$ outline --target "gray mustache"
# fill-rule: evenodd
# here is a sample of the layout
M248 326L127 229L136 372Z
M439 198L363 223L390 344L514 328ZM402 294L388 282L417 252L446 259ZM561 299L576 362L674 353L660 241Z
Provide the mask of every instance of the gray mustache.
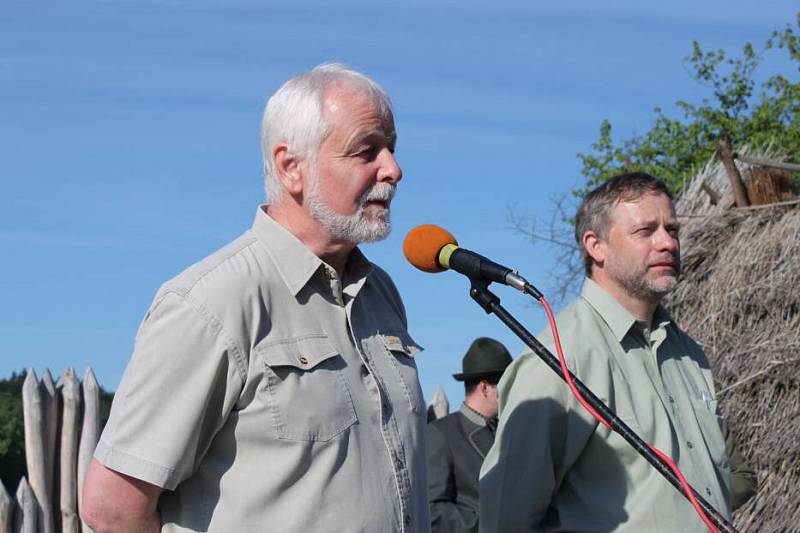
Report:
M389 183L378 183L365 193L361 202L362 206L371 201L384 201L388 202L393 199L396 192L396 186Z

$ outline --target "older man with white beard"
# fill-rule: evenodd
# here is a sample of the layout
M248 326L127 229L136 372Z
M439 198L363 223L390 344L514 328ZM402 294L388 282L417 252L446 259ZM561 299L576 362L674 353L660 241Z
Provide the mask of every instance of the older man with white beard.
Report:
M427 531L429 527L424 443L425 411L414 358L420 349L409 335L402 302L389 276L365 258L356 244L383 239L390 230L389 207L402 172L394 157L396 134L388 96L372 79L339 65L327 63L290 80L271 97L264 112L262 140L269 205L258 207L253 227L242 236L162 286L138 331L134 352L119 389L87 479L82 514L96 531Z
M579 296L558 315L557 322L568 367L630 427L644 439L670 456L696 490L727 518L731 511L731 470L710 365L701 348L682 330L659 303L677 284L680 267L679 225L670 194L663 182L642 172L616 176L586 195L575 218L575 237L583 257L587 277ZM498 386L500 413L496 439L482 466L480 488L480 529L487 532L643 532L701 532L707 529L686 499L622 438L589 415L566 386L539 358L527 352L509 366ZM542 334L541 341L554 351L553 335L548 331Z

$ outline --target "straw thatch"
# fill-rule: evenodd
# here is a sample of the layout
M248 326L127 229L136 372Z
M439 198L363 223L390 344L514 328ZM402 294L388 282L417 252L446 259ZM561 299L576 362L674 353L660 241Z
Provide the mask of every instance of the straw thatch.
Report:
M683 280L665 304L679 324L703 346L713 366L721 407L743 454L758 473L759 487L758 494L735 514L735 521L741 531L800 531L800 203L795 200L786 201L785 191L776 199L784 201L783 205L762 206L740 209L731 207L730 183L721 165L710 165L687 186L675 205L681 224ZM762 181L746 164L737 163L744 178ZM715 206L703 185L720 195Z

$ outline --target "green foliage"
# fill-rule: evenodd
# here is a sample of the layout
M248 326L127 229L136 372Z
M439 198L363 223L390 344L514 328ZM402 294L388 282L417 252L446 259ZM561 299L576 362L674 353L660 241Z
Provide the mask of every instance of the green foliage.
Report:
M22 399L22 388L26 373L22 371L12 373L11 378L0 380L0 478L10 495L16 491L19 480L26 472L24 442L24 429ZM113 395L100 388L100 410L101 426L107 422Z
M800 159L800 81L781 75L774 75L759 85L757 95L754 74L765 54L785 51L800 70L800 12L794 25L788 23L783 30L775 31L766 42L760 55L750 43L744 45L739 57L730 57L722 50L706 52L696 40L691 55L685 59L694 80L710 88L713 97L703 99L700 105L681 100L675 103L684 115L681 119L668 117L659 107L654 110L654 119L651 129L616 144L612 136L612 124L606 119L600 124L599 139L591 145L591 152L577 154L583 164L582 173L586 179L586 189L575 191L576 196L582 196L589 189L617 174L636 170L648 172L665 180L673 192L680 192L685 181L702 168L715 153L717 141L726 135L731 137L734 147L747 145L754 149L768 149L787 155L791 161Z
M25 472L24 435L21 389L24 378L24 373L13 373L9 379L0 381L0 478L5 484L7 490L11 495L16 488L17 482Z

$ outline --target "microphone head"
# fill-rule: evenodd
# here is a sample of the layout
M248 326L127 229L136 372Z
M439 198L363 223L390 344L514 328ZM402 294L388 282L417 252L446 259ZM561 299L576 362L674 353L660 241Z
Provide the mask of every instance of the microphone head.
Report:
M438 226L430 224L424 224L414 228L408 232L403 244L403 252L407 260L414 266L423 271L432 273L441 272L445 270L438 262L439 251L448 244L458 245L457 241L454 236L444 229Z

